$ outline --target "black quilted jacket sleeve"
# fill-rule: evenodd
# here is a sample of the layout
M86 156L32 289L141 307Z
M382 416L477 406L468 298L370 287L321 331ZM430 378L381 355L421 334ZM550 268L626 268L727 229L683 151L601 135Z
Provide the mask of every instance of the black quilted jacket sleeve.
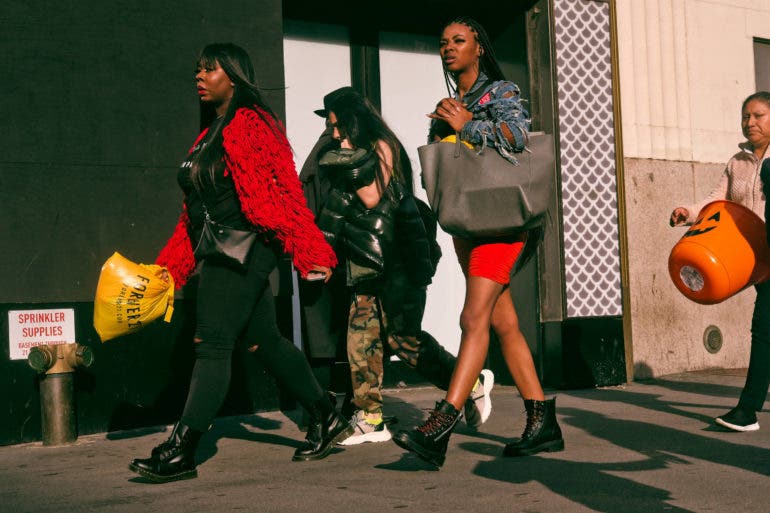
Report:
M336 250L339 248L340 238L344 232L345 226L345 215L355 199L351 193L341 191L337 189L331 189L328 197L316 221L318 226L331 246Z
M435 241L435 229L431 238L425 225L425 221L418 207L418 200L409 194L403 196L396 211L395 230L397 247L403 261L403 266L412 285L420 287L426 286L431 283L441 251Z
M393 240L393 204L389 201L381 201L374 209L366 209L354 194L333 189L328 200L317 219L317 223L329 242L335 249L344 248L349 259L357 264L374 270L381 274L385 272L386 255Z

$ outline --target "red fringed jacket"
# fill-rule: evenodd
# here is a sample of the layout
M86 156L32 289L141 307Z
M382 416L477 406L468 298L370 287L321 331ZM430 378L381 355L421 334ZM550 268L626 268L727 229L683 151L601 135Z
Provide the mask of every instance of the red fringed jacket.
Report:
M307 206L296 171L288 140L284 136L281 126L267 113L254 106L255 110L243 108L237 110L232 120L223 130L223 145L225 153L226 172L231 173L244 215L258 230L273 232L281 243L285 252L292 255L295 268L304 276L315 265L334 267L337 262L335 254L314 222L314 216ZM186 210L183 210L173 234L158 256L156 263L167 268L172 275L177 287L184 285L194 270L196 264L187 228L189 221ZM196 143L206 134L205 130L196 138Z

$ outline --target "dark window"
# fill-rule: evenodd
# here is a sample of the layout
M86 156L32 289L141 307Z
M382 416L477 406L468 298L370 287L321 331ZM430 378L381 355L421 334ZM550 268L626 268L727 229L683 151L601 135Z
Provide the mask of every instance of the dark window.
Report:
M770 91L770 40L755 38L754 43L755 78L757 91Z

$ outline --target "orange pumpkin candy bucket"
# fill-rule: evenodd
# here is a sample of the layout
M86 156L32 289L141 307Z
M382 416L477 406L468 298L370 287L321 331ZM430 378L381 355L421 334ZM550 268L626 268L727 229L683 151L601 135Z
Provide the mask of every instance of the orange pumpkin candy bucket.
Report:
M697 219L672 249L668 260L669 274L678 290L689 299L699 304L716 304L734 295L747 287L770 279L770 250L768 246L765 223L749 209L737 203L725 200L718 200L707 204L701 210Z

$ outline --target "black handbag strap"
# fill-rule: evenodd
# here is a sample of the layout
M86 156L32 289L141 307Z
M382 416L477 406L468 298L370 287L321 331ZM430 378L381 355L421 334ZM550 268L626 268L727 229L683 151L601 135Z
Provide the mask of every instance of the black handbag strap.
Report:
M468 110L482 98L487 90L487 89L493 82L491 79L487 78L474 92L463 97L462 102ZM460 139L460 132L455 132L455 147L454 158L459 158L461 150L460 146L462 143Z
M470 94L466 94L462 99L462 103L465 104L468 110L483 97L489 85L490 85L494 82L492 80L487 78L474 92Z
M204 214L204 224L211 223L214 225L222 227L231 230L258 233L258 232L254 227L250 225L248 229L244 230L225 225L218 221L213 218L210 213L207 207L201 190L196 183L194 185L200 199Z

